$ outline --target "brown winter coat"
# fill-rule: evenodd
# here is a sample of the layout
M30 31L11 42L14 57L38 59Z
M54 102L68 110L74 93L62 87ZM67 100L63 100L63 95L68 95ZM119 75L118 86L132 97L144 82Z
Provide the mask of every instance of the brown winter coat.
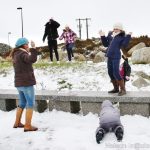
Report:
M37 58L37 53L36 49L31 49L30 53L28 53L25 49L19 48L17 49L15 49L12 55L13 61L14 70L15 74L15 87L26 86L31 86L36 84L36 82L33 69L32 64L36 62Z

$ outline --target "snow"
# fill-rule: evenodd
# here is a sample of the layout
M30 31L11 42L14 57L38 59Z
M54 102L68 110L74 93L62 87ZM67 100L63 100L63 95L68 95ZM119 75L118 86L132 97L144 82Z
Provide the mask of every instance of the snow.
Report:
M16 110L12 110L14 111L6 112L0 111L0 150L67 150L132 150L150 150L149 138L150 140L150 119L142 116L137 115L131 116L129 115L121 116L121 120L124 127L125 132L124 137L122 142L117 142L115 135L112 133L107 134L101 144L97 144L95 140L95 131L99 124L99 119L97 114L90 113L84 117L82 114L73 114L54 110L50 112L47 110L43 113L34 112L32 123L40 129L36 132L30 132L24 133L22 129L14 129L13 127L15 116ZM79 65L75 65L69 64L71 66L65 67L52 66L46 69L35 69L35 74L37 82L35 89L40 89L57 90L61 89L63 91L73 90L73 91L77 90L106 91L112 88L107 72L106 63L105 62L96 64L90 63L84 63ZM139 88L135 87L131 84L137 77L135 72L142 71L149 75L150 73L149 65L132 65L132 71L131 80L127 82L126 87L128 91L140 91L150 90L150 86ZM0 76L1 89L14 89L14 74L12 68L7 71L7 75L2 73ZM69 87L65 88L58 84L58 81L65 81L65 85L71 84L71 90ZM24 123L25 114L23 114L22 122Z
M59 64L55 66L51 66L47 68L43 69L35 69L35 75L37 83L35 87L35 89L39 90L43 89L52 90L58 90L60 89L64 91L66 90L70 90L68 86L67 85L71 83L71 90L74 91L107 91L112 88L112 85L110 84L110 80L107 73L107 69L106 62L101 62L103 63L96 63L98 64L90 63L81 63L77 65L72 64L68 64L68 66L65 66L59 67ZM150 69L148 69L150 66L149 64L145 65L140 64L138 65L132 65L131 67L132 69L131 80L126 83L126 89L129 91L141 91L145 90L149 91L150 90L150 86L138 88L132 85L132 83L137 77L136 72L141 71L145 72L148 76L150 73ZM0 77L1 89L15 89L14 84L14 72L12 68L8 71L7 75L1 74ZM59 84L58 85L58 81L65 81L64 85ZM64 88L65 84L66 86L68 87Z
M124 138L122 142L117 142L115 135L112 133L107 134L101 143L102 144L97 144L95 140L95 131L99 124L99 119L97 115L89 113L87 116L72 114L64 112L54 110L51 112L47 111L43 113L34 112L33 120L32 121L35 126L39 127L39 130L36 132L28 132L24 133L22 128L12 128L14 122L15 110L10 112L6 112L0 111L1 120L0 131L0 149L3 150L28 150L26 149L33 150L100 150L98 149L105 150L119 150L118 147L122 147L121 150L128 150L132 150L131 146L136 148L132 149L140 150L146 150L150 149L149 138L150 140L150 119L145 117L139 116L138 115L132 116L124 115L126 116L121 116L121 120L125 130ZM144 147L149 147L145 149ZM24 113L23 116L24 119Z

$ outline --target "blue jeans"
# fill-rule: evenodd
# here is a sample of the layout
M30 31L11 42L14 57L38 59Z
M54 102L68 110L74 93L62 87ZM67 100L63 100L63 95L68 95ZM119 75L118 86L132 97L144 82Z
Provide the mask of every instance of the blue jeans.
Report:
M28 108L33 108L33 107L35 103L35 96L34 87L33 86L29 86L25 87L23 86L21 87L16 87L19 93L19 107L24 109L25 107Z
M73 51L74 43L70 43L66 44L66 47L68 56L68 60L71 61L71 58L74 57Z
M120 61L120 59L116 59L108 58L107 64L108 72L109 76L111 80L122 80L122 78L119 71Z

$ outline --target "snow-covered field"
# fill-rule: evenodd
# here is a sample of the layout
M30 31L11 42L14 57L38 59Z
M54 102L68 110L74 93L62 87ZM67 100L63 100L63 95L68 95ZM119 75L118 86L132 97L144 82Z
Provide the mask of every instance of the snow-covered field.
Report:
M99 124L99 119L97 115L89 113L88 115L84 116L80 114L79 115L67 113L59 111L54 110L51 112L47 111L43 113L35 112L33 118L33 124L40 129L36 132L32 132L24 133L22 129L16 129L12 128L14 122L15 116L15 110L8 112L0 111L0 150L67 150L150 150L150 118L143 117L138 115L132 116L127 115L121 116L121 120L125 130L124 138L122 142L117 142L114 133L107 134L101 144L97 144L95 140L95 131ZM41 70L35 69L35 74L37 82L36 89L40 89L57 90L61 89L63 91L69 90L69 84L71 84L71 90L83 90L102 91L106 91L112 88L107 72L106 62L97 64L90 63L79 65L75 65L71 67L68 64L68 67L62 67L56 66ZM145 90L150 91L150 86L139 88L132 85L132 82L137 78L136 73L138 71L142 71L149 75L150 73L150 65L132 65L132 71L131 80L127 82L126 87L128 91L134 91ZM1 89L14 89L14 75L12 67L7 73L7 76L4 72L0 74L0 81ZM24 114L23 116L23 123L24 121ZM60 84L61 81L64 84ZM63 88L66 86L68 88Z
M117 142L115 135L113 133L107 134L101 144L97 144L95 140L95 131L98 126L99 122L98 116L90 113L85 116L72 114L58 111L54 110L52 112L48 112L41 113L35 112L33 119L33 124L38 127L40 131L34 132L23 133L23 129L19 128L16 129L12 128L14 122L15 114L15 110L14 110L10 112L4 112L0 111L0 150L150 150L150 144L149 142L150 138L150 119L140 116L134 115L136 116L130 116L126 115L121 117L122 124L124 125L125 131L124 138L122 142Z
M50 68L42 69L35 69L35 74L37 82L37 84L34 88L39 90L41 89L54 90L60 90L58 89L65 90L69 90L69 88L68 84L71 84L71 90L76 91L80 90L89 91L107 91L111 89L112 87L109 77L108 78L106 63L104 62L96 64L92 63L84 63L77 65L72 64L68 64L68 66L65 66L59 67L59 65L48 67ZM150 64L144 65L139 64L141 65L131 65L132 69L131 78L126 84L126 89L129 91L150 90L150 86L138 88L132 85L132 83L137 77L136 72L141 71L142 71L149 75L150 73ZM14 89L14 73L12 68L8 71L7 75L3 74L4 73L0 74L0 79L1 89ZM57 83L59 82L63 82L63 84Z

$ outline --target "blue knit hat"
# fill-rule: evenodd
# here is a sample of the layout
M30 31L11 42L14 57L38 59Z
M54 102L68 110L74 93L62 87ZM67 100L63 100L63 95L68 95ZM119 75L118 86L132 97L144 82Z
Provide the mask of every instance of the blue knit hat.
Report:
M16 43L16 45L15 43L16 48L29 43L29 41L25 38L19 38Z

